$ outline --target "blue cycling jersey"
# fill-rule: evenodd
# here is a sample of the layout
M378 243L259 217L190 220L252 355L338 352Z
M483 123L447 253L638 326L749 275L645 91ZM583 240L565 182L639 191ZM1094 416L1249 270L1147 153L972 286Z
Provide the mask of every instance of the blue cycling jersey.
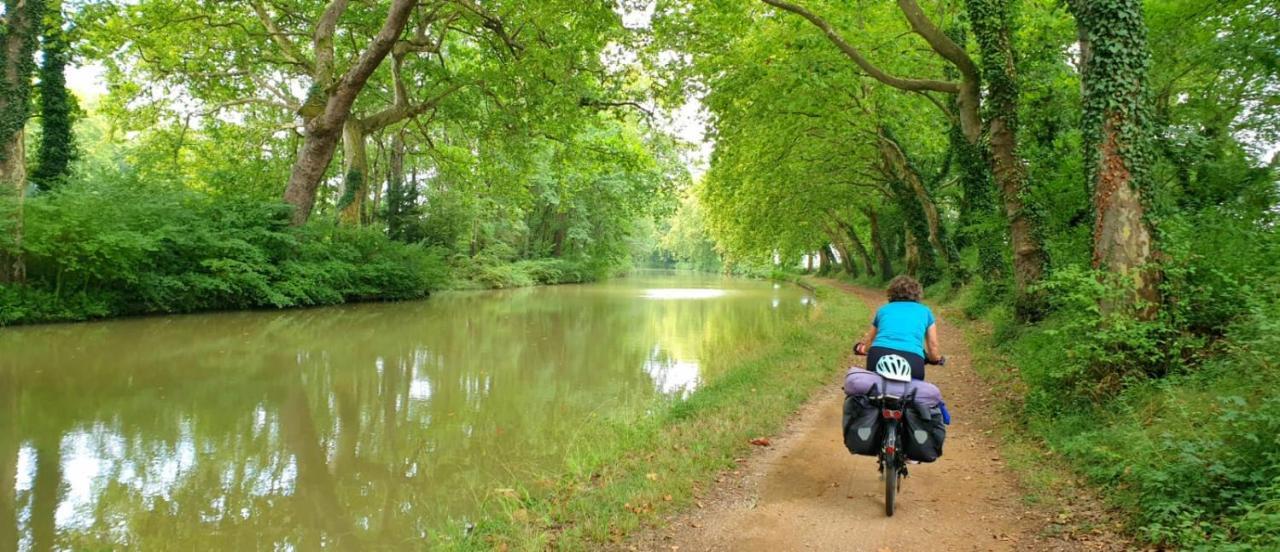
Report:
M878 310L872 323L877 329L877 334L871 346L887 348L914 353L925 357L924 342L927 329L936 322L929 308L917 302L911 301L894 301L883 306Z

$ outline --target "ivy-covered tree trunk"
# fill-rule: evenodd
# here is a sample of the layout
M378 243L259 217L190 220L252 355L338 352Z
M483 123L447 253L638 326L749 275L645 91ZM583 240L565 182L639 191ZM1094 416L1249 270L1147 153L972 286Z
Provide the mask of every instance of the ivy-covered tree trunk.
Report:
M841 260L840 264L842 269L850 276L855 278L859 276L859 272L856 261L851 257L849 249L844 242L839 236L832 236L834 246L839 254Z
M930 239L924 209L908 189L906 184L900 181L891 181L895 197L903 215L908 247L908 259L912 261L908 272L919 279L926 286L938 282L942 276L935 249Z
M868 217L870 224L870 238L879 267L878 274L882 280L889 280L893 275L893 269L891 260L884 246L883 238L878 221L878 215L874 209L869 208L864 211Z
M917 278L923 282L924 278L921 274L921 265L922 261L920 252L921 248L917 240L916 234L913 232L909 223L904 223L903 235L904 253L904 262L907 275Z
M824 276L830 273L834 264L834 257L830 254L830 245L824 245L818 248L818 255L820 263L818 270L818 274Z
M963 191L963 197L960 208L957 242L962 246L974 245L978 252L979 273L983 281L989 285L1004 282L1007 271L1002 248L1003 236L999 230L1004 220L998 215L992 193L993 184L984 148L965 140L958 125L953 125L950 135L950 144L954 151L960 170L959 176Z
M339 218L342 223L352 225L360 225L364 201L367 194L367 182L369 178L369 166L365 132L358 120L350 119L343 127L343 186L338 200Z
M936 205L924 182L917 167L913 164L904 147L888 129L882 126L878 129L879 133L878 147L882 159L889 173L913 195L918 205L918 214L922 215L927 227L927 241L938 254L942 255L947 263L954 264L958 262L958 252L945 233Z
M968 12L981 55L981 72L986 85L987 97L984 106L984 139L990 147L990 164L1002 201L1008 224L1018 310L1024 314L1032 314L1041 311L1042 298L1030 291L1031 286L1043 278L1047 263L1041 240L1037 234L1035 221L1023 198L1027 187L1026 167L1018 149L1018 127L1019 87L1016 68L1016 54L1013 44L1013 19L1009 0L966 0Z
M34 54L37 46L45 5L43 0L4 0L5 14L0 26L3 42L0 46L0 196L11 195L16 196L12 219L8 224L12 229L12 251L0 253L0 282L24 282L26 275L25 262L21 253L24 231L23 210L27 184L27 175L25 159L25 126L30 114L31 77L35 67Z
M38 151L38 161L30 179L39 189L48 190L55 187L66 178L75 155L72 119L75 104L74 99L66 87L65 69L68 59L68 45L63 27L62 4L61 0L50 0L47 5L41 49L42 59L39 71L39 102L42 133Z
M839 226L843 229L845 234L848 238L862 261L869 276L875 276L877 271L868 250L859 237L855 229L849 224L843 221L838 221Z
M388 236L396 240L403 240L405 236L405 225L413 203L416 199L415 192L411 187L417 185L414 181L406 182L404 165L405 153L405 145L402 134L398 133L393 136L390 154L385 214Z
M1144 195L1149 190L1151 137L1147 88L1150 57L1142 0L1071 0L1070 7L1080 31L1083 98L1083 121L1086 179L1092 190L1095 213L1093 265L1131 281L1135 292L1127 304L1102 304L1104 311L1134 307L1138 301L1146 304L1135 313L1148 318L1155 316L1160 300L1160 271L1152 262L1155 250L1152 230L1146 217Z

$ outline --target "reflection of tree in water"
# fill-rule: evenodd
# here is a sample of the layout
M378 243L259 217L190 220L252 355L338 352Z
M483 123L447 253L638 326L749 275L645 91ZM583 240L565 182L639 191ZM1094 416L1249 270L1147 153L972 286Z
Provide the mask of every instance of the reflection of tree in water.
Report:
M456 295L429 302L354 306L281 313L246 313L136 320L110 324L25 329L0 338L0 413L17 412L0 420L0 489L15 490L18 451L26 442L37 451L34 498L20 504L13 491L0 495L0 551L17 548L26 534L40 547L52 536L56 508L77 507L71 520L58 519L58 545L89 547L109 542L134 548L251 548L286 543L301 549L379 547L415 542L446 520L469 515L491 488L536 479L539 472L558 468L564 448L593 414L642 410L666 376L645 372L652 360L694 363L768 334L779 316L794 316L798 308L772 309L767 292L756 289L705 301L641 301L635 285L570 287L503 294ZM58 490L86 478L55 461L84 457L97 464L88 501ZM58 366L64 369L35 371L30 366ZM44 471L41 458L54 458Z

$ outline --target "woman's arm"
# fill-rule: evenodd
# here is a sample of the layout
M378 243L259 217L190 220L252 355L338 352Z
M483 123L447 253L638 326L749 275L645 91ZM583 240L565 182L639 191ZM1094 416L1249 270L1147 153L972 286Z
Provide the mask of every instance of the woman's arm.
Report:
M927 357L930 361L936 361L942 356L938 341L937 324L931 324L926 331L925 341Z
M866 354L866 352L872 345L879 329L874 325L872 325L855 346L855 353L856 351L857 344L864 345L861 354Z

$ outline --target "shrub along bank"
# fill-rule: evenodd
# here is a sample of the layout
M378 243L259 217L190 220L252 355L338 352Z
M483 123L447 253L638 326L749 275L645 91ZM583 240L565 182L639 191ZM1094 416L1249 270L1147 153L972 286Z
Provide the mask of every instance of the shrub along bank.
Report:
M816 305L809 316L789 321L770 338L706 359L705 373L722 374L682 401L648 405L630 414L620 414L587 427L566 447L564 472L546 475L546 484L492 496L485 505L488 515L472 529L458 527L437 536L435 546L464 549L593 549L606 542L620 542L628 532L659 520L663 514L694 506L696 489L710 487L719 471L733 468L749 447L749 439L778 432L787 418L822 385L830 383L849 344L849 328L862 325L869 315L858 299L827 287L818 287Z
M593 281L617 271L615 264L557 258L514 260L482 252L476 256L448 255L441 246L394 241L378 228L346 226L318 218L302 227L289 227L289 207L280 202L207 194L184 187L145 185L125 179L109 179L99 182L76 182L27 199L23 208L21 243L14 238L15 204L0 197L0 256L21 254L28 272L24 284L0 284L0 325L86 320L129 315L328 305L354 301L415 299L440 289L485 289Z
M341 227L329 222L315 222L299 228L289 227L288 207L280 203L238 198L218 197L182 188L151 187L121 183L80 183L28 199L24 208L22 245L17 245L11 228L0 230L0 253L21 252L29 275L24 285L0 285L0 324L82 320L124 315L324 305L359 300L391 300L423 297L446 284L448 270L442 256L426 247L389 240L380 230ZM8 203L1 219L11 225L13 202Z
M1207 342L1188 331L1185 339L1196 339L1204 345L1184 350L1185 357L1165 357L1156 374L1144 359L1107 358L1113 351L1129 351L1108 340L1141 341L1141 337L1168 331L1167 321L1133 325L1084 323L1093 304L1080 289L1093 284L1077 280L1073 285L1060 278L1056 282L1058 298L1079 301L1075 307L1063 305L1045 321L1032 325L1019 324L1007 307L982 311L983 296L975 287L959 292L951 303L983 318L993 331L972 333L974 349L985 349L974 364L993 385L1012 385L1025 393L1025 400L1012 409L1022 431L1047 444L1071 469L1099 487L1107 501L1125 513L1130 530L1143 541L1189 549L1255 551L1280 549L1280 395L1280 370L1275 361L1280 355L1280 308L1264 294L1236 299L1246 308L1221 328L1221 337ZM949 293L938 285L938 297Z

